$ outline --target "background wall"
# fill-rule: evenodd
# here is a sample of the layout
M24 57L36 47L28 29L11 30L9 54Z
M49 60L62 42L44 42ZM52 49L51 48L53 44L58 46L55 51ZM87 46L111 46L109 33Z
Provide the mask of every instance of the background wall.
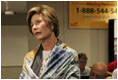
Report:
M87 65L90 67L91 66L96 62L101 61L105 62L107 65L108 61L108 29L70 29L68 26L68 2L64 2L60 1L59 2L55 1L47 2L40 1L34 2L35 1L25 2L24 0L25 6L28 11L29 9L30 8L38 4L46 4L52 7L56 10L58 18L59 18L60 32L59 38L67 44L72 48L79 52L84 52L86 53L88 57L88 61ZM18 78L19 75L21 71L24 55L33 48L37 46L39 43L29 32L26 24L24 22L24 26L22 23L18 23L18 25L10 24L8 26L8 22L3 25L1 31L2 31L1 40L2 45L1 54L2 60L1 64L2 68L2 78ZM26 14L26 12L21 10L21 11L25 16ZM11 18L11 21L16 21L16 20ZM9 75L11 74L11 71L13 75ZM25 18L26 17L22 18L24 20ZM18 2L19 1L15 2L18 3ZM2 16L4 16L3 13ZM17 19L19 18L17 17L16 17ZM17 69L17 73L16 71ZM17 9L18 11L18 8ZM2 19L3 21L3 18ZM12 49L14 50L11 50Z

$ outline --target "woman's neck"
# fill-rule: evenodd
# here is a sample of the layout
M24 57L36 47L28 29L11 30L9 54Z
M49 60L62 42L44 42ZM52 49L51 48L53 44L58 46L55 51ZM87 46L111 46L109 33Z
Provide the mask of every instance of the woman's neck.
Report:
M48 50L52 50L55 45L57 41L57 40L54 34L52 35L47 39L43 41L42 42L43 50L50 51Z

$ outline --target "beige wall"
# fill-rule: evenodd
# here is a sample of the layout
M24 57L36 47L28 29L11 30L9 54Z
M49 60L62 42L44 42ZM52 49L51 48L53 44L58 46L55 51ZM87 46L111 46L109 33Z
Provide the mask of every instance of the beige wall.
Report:
M1 32L1 37L2 35L1 40L1 54L2 52L1 56L2 66L21 66L23 63L23 58L28 51L28 39L27 30L27 26L23 25L11 25L13 26L9 25L2 25Z
M21 66L2 66L1 69L2 67L1 72L1 78L4 79L18 79L21 72L22 68Z
M95 62L102 61L106 63L107 65L108 61L108 29L70 29L68 26L68 2L48 2L36 2L32 1L34 2L28 2L27 5L28 9L33 6L39 4L46 4L55 8L56 11L60 22L60 34L59 38L71 47L78 51L79 52L84 52L86 53L88 57L88 61L87 65L90 66L92 66ZM2 53L1 58L2 56L2 66L22 66L23 60L24 55L33 48L38 45L39 42L28 32L27 33L28 28L24 27L23 26L25 25L21 25L19 26L14 28L8 25L6 26L2 25L2 34L1 38L2 44L2 50L1 48ZM2 68L2 76L4 75L8 75L10 74L5 74L6 68ZM18 73L14 72L14 78L18 77ZM13 51L9 50L9 48L16 49L17 50ZM11 68L8 67L7 69L9 69L8 71L10 72L11 70ZM13 40L13 43L8 42L11 40ZM12 70L17 70L14 68L13 67ZM7 76L4 78L8 78ZM21 69L21 68L22 67L18 68ZM13 31L8 31L11 30ZM9 34L4 34L7 33ZM12 39L10 38L13 37ZM22 30L22 34L21 32ZM10 47L8 48L6 47ZM13 35L10 35L11 34ZM5 40L6 39L8 40Z

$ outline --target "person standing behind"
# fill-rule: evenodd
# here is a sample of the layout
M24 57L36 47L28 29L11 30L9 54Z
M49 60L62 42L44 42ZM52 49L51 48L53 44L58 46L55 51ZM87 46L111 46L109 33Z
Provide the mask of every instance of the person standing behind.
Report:
M90 69L90 68L86 66L88 58L87 57L85 53L79 53L78 56L79 59L78 60L80 70L80 74L81 78L87 78L88 77L89 79Z
M29 53L28 52L24 58L24 62L22 71L19 78L22 79L69 79L76 78L76 79L80 78L80 73L79 69L77 65L78 63L77 64L78 59L77 52L73 49L69 47L64 43L60 40L58 39L59 33L59 24L58 19L56 15L56 13L54 9L46 5L42 5L40 6L35 6L28 11L27 20L29 28L30 31L37 40L41 42L40 46L38 46L32 50ZM47 56L44 56L45 55Z
M115 52L114 57L114 61L110 62L107 66L108 71L107 72L108 76L112 76L113 71L116 69L117 69L117 52Z
M114 70L115 69L117 68L117 51L114 55L114 61L111 62L107 65L108 71L112 73Z

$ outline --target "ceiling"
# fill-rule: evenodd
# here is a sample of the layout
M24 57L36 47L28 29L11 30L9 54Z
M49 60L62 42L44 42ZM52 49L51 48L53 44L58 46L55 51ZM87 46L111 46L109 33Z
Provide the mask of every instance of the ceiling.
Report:
M27 1L8 1L7 0L8 4L8 10L14 11L18 13L23 13L27 12ZM2 1L1 1L1 12L4 12L6 9L6 2L5 4L6 1Z

